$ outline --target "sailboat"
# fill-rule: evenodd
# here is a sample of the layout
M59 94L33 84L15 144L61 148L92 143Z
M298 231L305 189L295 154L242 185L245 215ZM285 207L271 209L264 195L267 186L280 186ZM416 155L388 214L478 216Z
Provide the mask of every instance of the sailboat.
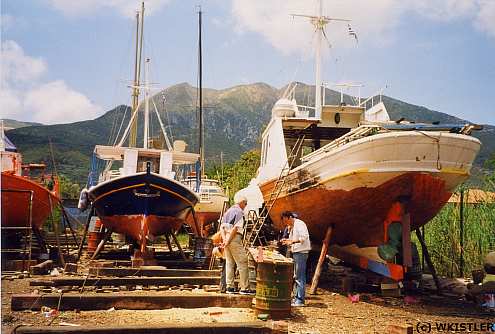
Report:
M470 135L476 125L447 125L417 124L400 121L391 121L380 95L348 104L343 97L340 104L327 105L320 74L321 68L320 48L325 25L333 21L348 21L323 16L320 1L318 15L300 15L311 20L316 29L316 100L314 106L301 106L295 99L295 82L289 85L281 98L273 106L271 120L262 134L261 163L253 184L263 195L266 214L278 229L284 229L280 216L284 210L295 211L307 224L312 241L321 244L329 234L331 245L366 247L382 247L390 241L388 228L395 223L400 223L403 238L409 238L410 231L417 229L433 218L446 203L457 186L468 178L475 158L480 148L480 141Z
M51 175L45 175L46 164L23 164L21 155L15 146L4 133L4 123L0 120L0 137L1 177L1 223L2 229L8 229L31 228L41 243L41 229L46 220L60 200L58 177Z
M213 223L219 219L223 208L226 202L228 202L228 197L225 193L217 180L206 178L205 171L205 157L204 126L203 108L202 87L202 41L201 37L202 31L202 11L198 10L198 43L199 85L198 89L199 111L199 140L200 172L195 176L191 176L182 181L190 188L194 190L200 199L195 208L197 223L199 227L199 231L195 231L198 236L207 236L210 231L212 231ZM189 224L194 227L192 223L193 217L189 217Z
M97 145L93 151L96 158L106 161L105 168L98 178L81 197L87 199L108 231L124 234L138 243L142 255L146 252L146 246L150 240L154 240L156 236L175 232L185 223L188 216L193 214L193 208L199 200L198 196L189 188L175 179L174 167L178 165L193 164L197 162L199 158L198 154L185 152L185 145L177 145L173 148L170 143L156 106L154 110L167 145L167 149L159 149L152 147L149 130L150 122L150 99L150 90L148 82L149 65L150 61L146 58L145 79L144 86L140 85L140 70L142 45L138 48L138 41L142 39L142 32L144 8L144 2L141 11L137 16L138 27L136 31L136 72L133 87L133 105L131 119L118 144L111 146ZM137 117L143 108L143 139L142 147L136 147L136 132ZM137 103L138 96L141 89L145 91L144 109L141 103ZM121 168L113 168L117 163L121 163ZM141 26L141 36L139 36L139 21ZM129 136L128 147L124 145Z

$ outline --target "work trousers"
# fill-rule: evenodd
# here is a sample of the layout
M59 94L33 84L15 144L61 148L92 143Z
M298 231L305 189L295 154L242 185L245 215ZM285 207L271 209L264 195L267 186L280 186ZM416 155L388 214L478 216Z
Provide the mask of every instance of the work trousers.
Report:
M306 272L307 261L308 257L308 253L294 252L292 256L294 260L294 277L295 281L294 302L299 303L304 303L305 301Z
M242 244L242 237L240 234L236 234L236 235L231 241L229 245L225 248L226 268L226 272L227 288L234 288L235 269L236 265L239 271L240 277L240 281L239 283L241 291L249 288L248 264L248 260L246 252Z

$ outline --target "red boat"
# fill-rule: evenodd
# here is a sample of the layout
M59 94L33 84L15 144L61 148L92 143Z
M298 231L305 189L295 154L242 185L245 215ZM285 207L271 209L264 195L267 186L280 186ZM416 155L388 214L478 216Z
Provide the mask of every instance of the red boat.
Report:
M35 231L39 231L53 209L59 201L59 187L57 177L46 175L44 173L46 166L43 164L32 164L22 165L22 155L18 153L16 148L5 135L2 127L1 132L0 150L2 171L1 176L1 224L2 228L28 227L31 226Z

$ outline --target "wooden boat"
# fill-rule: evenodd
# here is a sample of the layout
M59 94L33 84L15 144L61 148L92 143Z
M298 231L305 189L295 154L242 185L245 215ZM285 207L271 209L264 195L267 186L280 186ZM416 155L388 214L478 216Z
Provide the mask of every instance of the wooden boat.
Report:
M111 146L96 145L94 152L95 158L106 161L104 170L100 173L97 181L94 176L96 171L90 173L89 189L83 191L81 195L80 207L84 208L91 204L107 231L125 234L139 244L141 253L145 253L148 241L153 240L159 235L175 232L186 222L187 216L193 213L193 208L199 200L196 194L186 186L176 181L174 167L185 164L195 164L199 158L198 154L184 152L183 149L174 149L170 143L156 107L154 109L163 136L166 140L167 149L155 148L149 132L150 122L150 90L146 77L144 86L139 85L139 75L136 74L133 90L133 101L132 116L118 144ZM137 120L137 116L142 110L144 114L143 131L143 144L141 148L136 147L136 139L137 129L134 125ZM144 109L137 100L140 89L144 90ZM138 57L136 64L141 64L141 47L135 52ZM149 59L146 59L145 74L149 73ZM141 13L141 27L144 8L144 4ZM122 168L114 167L121 162ZM138 35L135 41L142 40ZM128 138L127 146L124 145Z
M52 175L45 175L44 171L46 167L44 164L22 164L22 155L18 153L16 148L4 134L2 121L0 130L1 140L0 152L1 160L1 222L2 228L14 228L31 227L36 230L39 231L54 208L59 202L59 194L58 179Z
M263 196L270 218L278 229L284 229L280 217L281 212L287 210L295 211L307 224L312 240L318 243L323 241L328 227L333 226L330 243L336 245L380 246L388 241L387 230L389 225L395 222L401 223L405 231L403 236L408 237L408 232L425 224L434 217L448 200L456 187L469 177L473 162L480 148L480 141L469 135L476 125L445 125L417 124L391 121L380 95L362 101L359 97L354 104L344 99L342 91L340 105L326 105L325 92L322 96L320 47L325 25L331 21L348 21L324 16L320 13L316 16L300 15L310 18L318 33L316 57L316 100L314 106L300 106L294 98L296 84L289 85L283 96L273 107L271 120L262 135L261 162L255 181Z

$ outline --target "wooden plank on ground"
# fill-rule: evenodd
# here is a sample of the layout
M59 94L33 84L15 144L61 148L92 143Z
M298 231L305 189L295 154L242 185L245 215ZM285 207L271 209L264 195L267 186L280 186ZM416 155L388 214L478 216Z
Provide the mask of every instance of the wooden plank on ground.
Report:
M199 277L126 277L110 278L106 277L96 278L83 278L79 277L75 278L74 277L58 278L32 280L30 283L31 286L52 286L56 287L63 286L119 286L144 285L153 285L162 286L166 285L173 286L184 284L197 285L215 285L220 283L220 277L207 276L203 277L197 276Z
M167 269L135 268L95 268L91 267L93 268L89 268L89 274L96 276L112 276L116 277L133 276L140 276L163 277L198 277L196 276L204 277L208 276L217 277L221 275L221 270L206 270L184 269Z
M279 334L288 333L287 326L278 326L274 325L270 322L236 322L230 323L227 322L223 323L185 324L170 324L155 326L151 325L141 326L98 327L86 326L77 327L61 326L30 327L28 326L22 326L15 329L16 334L51 334L70 333L93 334L173 334L195 334L199 333L218 334L227 334L231 333L242 334Z
M53 261L51 260L46 260L46 261L30 267L30 270L31 274L36 275L43 275L47 274L52 270L53 266Z
M149 310L171 308L193 308L216 307L237 307L246 308L251 307L253 296L238 295L188 294L180 293L166 294L162 295L158 294L134 294L130 293L124 294L86 295L66 293L61 296L58 294L48 294L44 295L34 294L20 294L12 295L11 300L11 310L15 311L26 310L39 310L43 306L54 308L60 305L59 310L104 310L114 307L118 309L145 310Z

